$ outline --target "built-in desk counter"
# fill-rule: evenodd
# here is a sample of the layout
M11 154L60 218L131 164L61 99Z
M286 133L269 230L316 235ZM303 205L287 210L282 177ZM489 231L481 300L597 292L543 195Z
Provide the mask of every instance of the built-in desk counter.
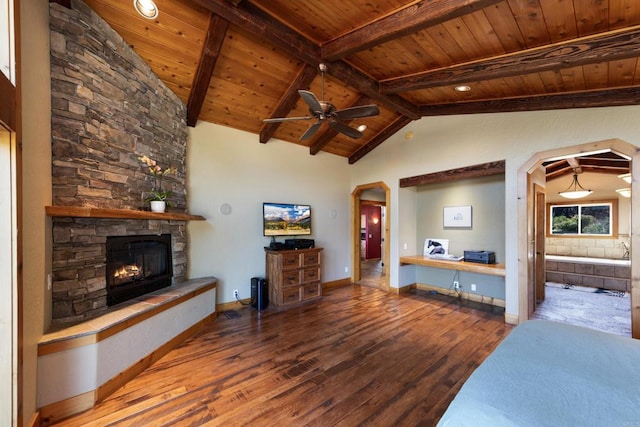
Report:
M422 255L400 256L400 265L415 265L454 270L497 276L505 277L505 268L504 264L485 264L461 261L453 261L434 259Z
M461 261L454 261L435 259L420 255L400 256L400 266L414 265L420 267L427 267L428 272L416 272L416 282L409 287L445 295L454 296L499 307L505 308L504 291L505 269L504 264L485 264ZM428 270L428 268L456 271L453 280L443 272L438 274L436 270ZM456 281L461 285L460 289L451 289ZM460 272L470 273L463 277L459 276ZM473 274L484 275L484 278L473 276Z

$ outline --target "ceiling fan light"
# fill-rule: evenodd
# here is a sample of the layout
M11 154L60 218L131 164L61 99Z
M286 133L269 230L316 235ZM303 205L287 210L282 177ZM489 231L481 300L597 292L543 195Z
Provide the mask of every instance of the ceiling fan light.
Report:
M572 182L569 187L565 190L558 193L559 196L570 199L577 199L582 198L588 196L594 191L586 189L579 184L578 179L578 174L574 172Z
M618 192L622 197L629 198L631 197L631 189L629 188L624 188L622 189L617 189L616 192Z
M159 15L159 11L155 3L151 0L133 0L133 4L136 11L143 17L147 19L154 19Z
M631 173L627 173L619 175L618 174L618 178L622 179L626 182L630 184L632 180Z

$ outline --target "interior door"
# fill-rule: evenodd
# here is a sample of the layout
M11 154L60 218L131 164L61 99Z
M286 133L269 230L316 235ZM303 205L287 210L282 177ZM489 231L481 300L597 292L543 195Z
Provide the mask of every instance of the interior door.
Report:
M381 206L366 206L366 213L367 220L366 231L366 250L365 259L381 259L381 253L381 210Z
M536 304L545 300L545 285L546 281L545 260L546 214L546 196L545 189L538 184L534 184L534 252L535 290Z

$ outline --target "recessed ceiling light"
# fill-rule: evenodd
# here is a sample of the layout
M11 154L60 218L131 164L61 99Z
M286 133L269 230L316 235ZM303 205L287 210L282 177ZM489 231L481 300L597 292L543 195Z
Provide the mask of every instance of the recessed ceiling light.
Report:
M459 92L466 92L471 90L471 87L466 85L458 85L460 86L456 86L454 89Z
M357 127L357 130L360 132L362 132L367 129L367 126L363 124Z
M158 15L159 12L157 7L153 0L133 0L134 7L137 12L143 17L147 19L155 19Z

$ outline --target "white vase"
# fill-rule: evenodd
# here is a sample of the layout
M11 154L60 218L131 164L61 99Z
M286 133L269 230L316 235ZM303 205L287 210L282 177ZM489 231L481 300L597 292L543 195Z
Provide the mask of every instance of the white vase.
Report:
M150 203L151 211L154 212L165 212L166 206L166 202L164 201L151 201Z

